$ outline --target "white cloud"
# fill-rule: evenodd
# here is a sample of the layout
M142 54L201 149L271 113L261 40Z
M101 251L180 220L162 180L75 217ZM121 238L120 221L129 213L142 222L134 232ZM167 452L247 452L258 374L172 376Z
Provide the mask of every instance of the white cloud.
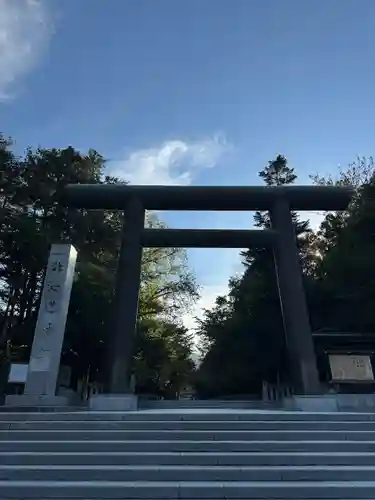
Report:
M11 97L14 93L14 87L19 78L31 70L39 60L43 52L47 45L52 32L52 28L50 16L46 8L46 2L43 0L0 0L0 101Z
M123 160L111 165L110 170L111 175L122 178L134 184L142 184L185 185L191 184L197 173L203 169L211 168L215 166L230 147L224 137L220 135L215 135L214 137L199 141L191 142L179 140L173 140L167 141L157 147L134 151L128 154Z

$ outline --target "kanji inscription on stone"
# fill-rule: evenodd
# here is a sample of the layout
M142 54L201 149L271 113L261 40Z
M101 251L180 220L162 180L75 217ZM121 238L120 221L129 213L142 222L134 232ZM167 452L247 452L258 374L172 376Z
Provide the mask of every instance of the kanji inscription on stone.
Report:
M43 288L40 307L30 359L28 373L24 393L26 394L54 396L56 392L56 385L58 377L62 347L73 279L77 253L70 244L52 245L46 272L46 276Z

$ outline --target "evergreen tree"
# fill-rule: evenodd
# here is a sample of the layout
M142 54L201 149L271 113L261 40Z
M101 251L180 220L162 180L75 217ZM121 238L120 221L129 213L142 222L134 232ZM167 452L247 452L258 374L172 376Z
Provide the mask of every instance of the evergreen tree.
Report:
M78 261L70 304L63 349L63 362L74 363L76 376L84 376L90 370L92 378L97 378L101 371L107 337L106 333L111 329L111 305L114 289L123 218L121 213L102 210L67 209L58 203L59 193L69 183L111 184L120 180L106 175L104 158L93 149L83 154L71 147L60 149L28 149L22 157L16 157L12 149L12 141L0 136L0 325L2 342L11 339L13 346L26 346L21 355L22 360L28 360L33 337L46 265L51 244L58 242L71 242L78 251ZM190 373L191 345L187 342L188 334L181 326L178 318L198 296L196 283L188 268L184 253L175 249L146 249L144 253L140 303L140 327L143 343L154 343L157 336L165 352L157 362L165 371L173 373L170 365L177 366L173 356L178 356L179 363L173 374L173 387L185 381L186 373ZM156 352L146 348L152 359L145 357L145 362L155 366ZM152 225L162 225L155 215L150 215L148 222ZM153 321L151 329L150 323L143 324L145 320Z
M199 331L210 347L201 365L197 385L202 394L207 388L208 381L216 377L216 392L229 393L248 393L251 386L251 392L260 395L263 381L273 383L288 380L288 363L278 289L275 271L273 253L263 248L252 248L240 253L246 270L240 279L230 281L230 291L227 298L220 298L213 311L206 311L200 326ZM279 187L293 183L297 178L294 169L288 166L287 159L280 154L271 162L258 174L269 187ZM292 213L303 269L310 270L310 237L309 222L299 220L298 214ZM254 225L262 230L272 227L268 212L258 212L254 215ZM220 385L217 373L218 366L227 367L225 381Z

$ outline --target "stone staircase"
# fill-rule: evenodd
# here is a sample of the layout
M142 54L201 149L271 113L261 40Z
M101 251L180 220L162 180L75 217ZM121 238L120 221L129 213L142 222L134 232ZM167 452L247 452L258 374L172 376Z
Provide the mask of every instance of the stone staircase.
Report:
M280 411L183 409L172 411L143 411L131 413L75 411L25 412L0 412L0 499L160 499L375 499L375 413L310 413Z

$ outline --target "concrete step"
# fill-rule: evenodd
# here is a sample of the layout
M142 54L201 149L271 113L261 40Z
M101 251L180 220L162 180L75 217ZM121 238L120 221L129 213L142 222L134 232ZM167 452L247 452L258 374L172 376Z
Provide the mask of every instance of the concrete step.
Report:
M139 441L133 440L90 440L14 440L0 441L0 452L15 451L58 452L95 452L99 453L111 451L136 452L162 452L166 451L185 452L295 452L331 452L335 451L346 452L375 452L375 441L351 441L347 440L301 441L254 441L218 441L212 440L200 441L166 440Z
M327 453L299 452L290 453L273 452L269 453L235 452L231 453L209 452L196 453L162 452L80 452L76 453L62 452L36 452L32 451L26 452L11 451L0 454L0 465L33 465L37 466L52 465L72 466L77 465L97 466L104 465L145 465L152 466L175 465L212 466L216 465L239 466L317 466L346 466L350 465L363 466L375 466L375 453L325 452Z
M21 481L125 481L129 482L145 480L159 482L218 481L222 482L233 481L259 481L312 481L341 481L344 477L346 481L373 481L375 476L375 466L239 466L158 466L110 465L69 465L65 466L59 465L32 465L24 466L6 465L0 466L0 480Z
M250 482L162 482L142 481L136 482L114 481L0 481L0 499L51 499L55 498L66 499L70 498L79 499L181 499L246 499L290 500L303 499L338 499L342 500L353 499L375 499L375 481L348 482L344 481L323 481L313 482L301 481L291 482L285 481L263 482L258 481Z
M346 466L350 465L363 466L375 466L375 453L343 452L325 452L321 453L315 452L246 452L203 452L199 453L161 452L78 452L74 453L64 452L38 452L32 451L26 452L8 451L0 454L0 465L29 465L38 466L51 465L72 466L76 465L97 466L105 465L122 466L183 466L187 465L196 466L288 466Z
M293 431L272 431L268 430L250 431L237 430L227 431L189 430L113 430L109 429L93 430L11 430L0 430L0 441L9 440L55 441L60 440L67 441L82 440L108 441L112 440L117 441L174 441L208 441L212 440L219 441L260 441L264 440L271 441L338 441L375 441L375 431L364 431L360 430L350 431L331 430L327 431L318 430L310 431L301 430Z
M33 406L18 406L4 405L0 406L0 414L6 413L10 414L19 413L25 414L32 413L55 413L53 412L62 413L76 413L88 411L88 404L80 406L41 406L37 407Z
M123 421L109 420L51 420L17 421L5 420L0 422L0 430L64 430L68 431L73 430L128 430L135 431L154 430L177 431L181 430L200 431L301 431L315 431L319 430L326 431L375 431L375 421L337 421L273 421L251 420L247 421L233 420L218 421L214 420L201 421L187 420L166 421L152 420L127 420Z
M0 499L96 499L126 498L131 499L264 499L375 499L375 413L310 413L236 410L228 411L169 411L111 412L68 411L0 413Z
M371 413L351 413L337 412L325 413L321 412L317 413L309 412L287 411L269 411L241 410L225 411L221 410L217 412L213 410L207 411L159 411L147 410L149 411L127 412L78 411L68 412L70 411L58 412L60 411L48 412L41 411L35 412L0 412L0 421L33 421L58 420L88 421L92 420L99 421L105 420L126 421L185 421L258 421L260 420L269 422L292 421L337 422L375 422L375 412Z
M165 400L145 399L139 398L139 405L140 409L168 410L199 409L204 409L208 410L215 409L217 410L222 409L237 409L244 410L242 409L267 410L282 410L282 402L277 402L257 400L205 400L191 399L169 400Z

